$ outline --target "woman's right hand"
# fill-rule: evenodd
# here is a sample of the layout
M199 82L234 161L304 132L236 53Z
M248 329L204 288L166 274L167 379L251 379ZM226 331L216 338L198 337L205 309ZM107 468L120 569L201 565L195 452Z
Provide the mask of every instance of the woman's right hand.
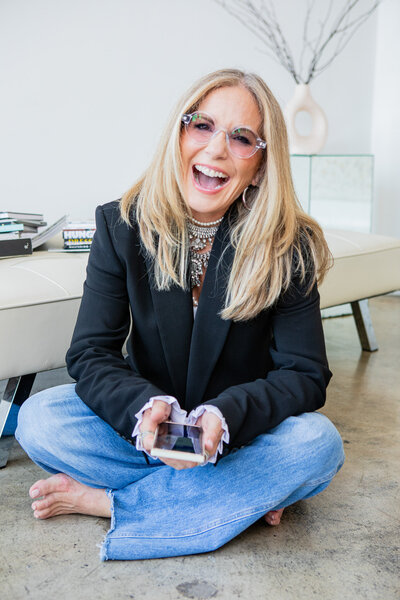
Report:
M141 433L152 432L142 437L142 444L146 451L150 453L152 446L153 446L154 434L159 424L168 420L171 410L171 406L167 403L161 400L155 400L152 407L147 409L143 414L142 422L139 428Z

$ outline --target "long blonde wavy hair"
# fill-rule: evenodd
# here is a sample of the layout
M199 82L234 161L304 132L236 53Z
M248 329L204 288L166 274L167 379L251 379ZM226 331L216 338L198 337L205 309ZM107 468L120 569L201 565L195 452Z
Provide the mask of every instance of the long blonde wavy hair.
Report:
M174 283L187 290L187 263L189 244L187 226L190 209L184 196L182 182L183 177L180 144L182 114L194 112L206 96L214 90L222 87L243 86L252 94L257 103L262 119L259 136L268 142L259 171L259 186L252 189L251 210L246 210L241 202L237 202L237 215L230 229L230 240L235 252L226 292L225 305L220 317L237 321L249 320L276 302L281 292L288 289L293 276L293 263L303 283L306 278L309 291L317 279L320 283L331 262L331 256L321 228L316 221L304 212L296 197L292 181L286 127L280 106L267 86L258 75L234 69L223 69L206 75L192 85L176 105L162 136L150 166L140 178L123 196L120 202L121 218L131 226L133 218L137 221L143 245L154 260L154 281L158 290L168 290Z

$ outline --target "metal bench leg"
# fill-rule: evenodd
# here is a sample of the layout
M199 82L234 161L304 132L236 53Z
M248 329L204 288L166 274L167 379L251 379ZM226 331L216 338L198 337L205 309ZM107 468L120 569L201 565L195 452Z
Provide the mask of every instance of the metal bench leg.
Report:
M9 379L5 390L3 396L0 400L0 469L6 466L9 454L14 440L14 436L1 437L2 435L7 418L13 403L20 405L29 397L36 374L34 373Z
M369 311L368 300L364 300L352 302L351 305L361 345L363 350L371 352L378 350L378 347Z

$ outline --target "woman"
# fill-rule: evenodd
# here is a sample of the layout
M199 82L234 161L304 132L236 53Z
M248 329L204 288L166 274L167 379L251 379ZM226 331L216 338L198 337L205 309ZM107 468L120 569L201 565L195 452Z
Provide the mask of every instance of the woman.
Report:
M47 390L28 399L20 411L17 438L35 462L55 476L36 482L30 490L35 518L75 512L111 518L111 527L101 550L102 560L162 557L210 551L222 545L264 515L269 524L278 524L284 507L323 491L344 462L343 448L339 433L326 417L314 411L324 405L326 386L331 376L327 365L316 283L328 266L329 254L320 226L301 210L292 187L286 131L280 107L261 77L236 70L221 70L203 77L180 99L148 171L119 202L112 202L96 209L97 228L90 254L82 303L67 360L68 371L77 383ZM155 459L149 456L156 426L167 419L202 425L207 463L199 468L190 462ZM126 360L121 347L128 336Z

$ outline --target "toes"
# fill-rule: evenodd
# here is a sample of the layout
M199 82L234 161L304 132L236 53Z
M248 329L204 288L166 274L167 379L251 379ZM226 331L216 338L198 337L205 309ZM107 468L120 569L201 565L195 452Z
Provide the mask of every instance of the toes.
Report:
M66 475L61 473L52 476L45 480L40 480L33 484L29 490L29 494L31 498L38 498L40 497L56 491L67 491L70 483L70 478Z
M278 524L278 522L277 517L271 515L267 515L264 517L266 522L270 525L274 525Z
M42 510L49 507L51 503L51 501L47 497L42 500L40 500L33 502L31 506L33 510L41 511Z
M46 519L50 517L59 515L64 514L68 514L74 512L69 505L68 507L62 503L53 503L47 507L41 507L36 509L33 514L35 518L40 519Z
M264 516L265 521L270 525L279 525L283 511L283 509L278 509L280 510L274 510L270 511L265 515Z
M36 519L45 519L49 516L52 516L48 513L51 512L47 509L41 511L37 511L35 510L33 514Z
M55 515L59 514L55 508L47 508L43 510L35 510L33 514L36 519L46 519Z
M40 503L37 503L39 502L33 503L32 507L35 506L33 514L35 518L40 519L45 519L49 517L53 516L54 513L56 509L56 507L54 504L50 505L45 505L44 501Z
M34 483L29 490L29 494L31 498L34 498L39 497L42 495L40 491L42 486L45 482L44 480L40 480Z
M66 505L64 506L72 509L73 505L69 502L68 495L63 492L56 492L49 494L40 500L36 500L31 504L33 511L42 511L46 509L50 510L55 509L61 505Z

